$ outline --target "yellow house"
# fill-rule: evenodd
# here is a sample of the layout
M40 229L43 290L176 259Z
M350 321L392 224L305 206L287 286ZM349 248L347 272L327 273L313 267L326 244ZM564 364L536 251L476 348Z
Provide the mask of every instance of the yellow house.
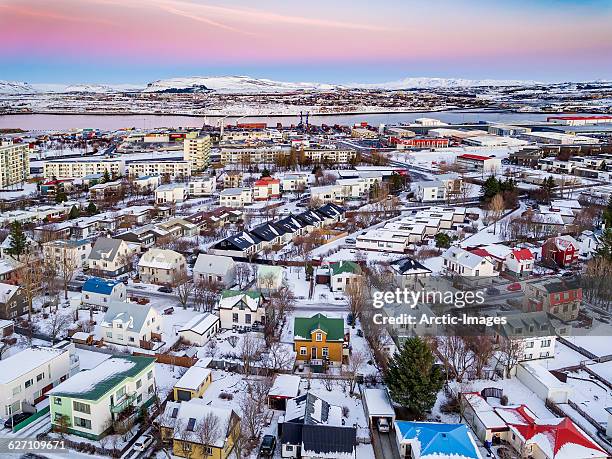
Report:
M172 442L172 452L174 456L192 459L225 459L231 456L236 440L240 434L240 417L231 409L212 407L201 399L197 398L182 402L167 402L165 410L160 420L162 440L166 442Z
M341 365L343 356L343 349L345 341L344 322L343 318L329 318L324 315L319 313L309 318L302 318L298 317L294 319L294 350L297 355L297 359L301 361L306 361L311 364L320 364L324 361L332 365Z
M210 385L212 381L212 373L210 369L197 366L191 366L176 383L173 388L174 401L188 401L194 398L201 398L206 390Z

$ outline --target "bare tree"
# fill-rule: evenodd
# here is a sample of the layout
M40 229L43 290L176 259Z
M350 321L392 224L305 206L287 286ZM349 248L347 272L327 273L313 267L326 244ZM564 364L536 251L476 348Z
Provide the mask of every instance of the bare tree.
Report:
M366 296L367 294L367 287L363 276L357 276L352 278L349 284L345 289L345 293L347 297L350 312L352 316L352 326L355 327L356 322L360 317L368 301Z
M33 310L33 301L39 290L40 289L43 275L42 267L39 259L35 258L31 253L25 252L24 265L20 271L20 286L22 287L28 306L28 322L31 322Z
M239 289L245 288L249 281L251 273L251 269L247 263L236 263L235 275L236 281L238 285Z
M60 258L57 262L57 268L58 274L62 282L63 287L64 291L64 299L67 300L68 298L68 285L74 275L76 271L80 266L81 261L77 258L72 256L68 253L68 249L64 246L62 249L62 253Z
M66 314L57 311L51 315L51 320L49 324L48 334L52 341L52 344L54 344L56 340L73 322L73 318L71 313Z
M498 363L503 366L504 377L511 378L514 368L517 366L524 354L524 342L520 339L503 339L500 344L500 357Z
M211 412L207 412L197 423L195 427L195 437L202 446L203 457L210 456L208 446L214 444L221 432L221 423L219 417Z
M250 394L245 392L242 396L239 402L239 406L241 411L242 431L248 440L255 440L259 435L261 426L263 425L263 414L259 409L258 401Z
M468 371L472 369L475 361L475 356L463 337L458 335L450 335L445 337L440 337L435 341L438 353L447 371L447 374L453 375L459 383L462 381Z
M505 207L504 199L501 193L494 196L488 206L488 209L491 213L493 221L493 234L496 234L496 229L497 223L503 214Z
M265 361L267 368L273 371L285 370L292 367L295 360L295 355L288 345L276 341L271 344L267 352L267 357Z
M253 333L246 333L242 339L240 349L240 358L242 362L244 374L248 376L251 372L253 362L259 358L263 349L263 341Z
M185 269L177 270L172 277L172 281L175 286L176 295L178 302L182 305L183 309L186 309L189 302L191 296L194 290L194 285Z
M367 356L360 351L354 350L349 357L349 361L344 370L344 375L349 382L349 391L351 395L353 394L357 380L357 377L363 368L367 361Z
M213 309L219 297L219 293L222 289L222 284L216 281L207 279L202 279L195 282L193 290L194 304L194 309L198 310L202 309L206 312L211 312Z

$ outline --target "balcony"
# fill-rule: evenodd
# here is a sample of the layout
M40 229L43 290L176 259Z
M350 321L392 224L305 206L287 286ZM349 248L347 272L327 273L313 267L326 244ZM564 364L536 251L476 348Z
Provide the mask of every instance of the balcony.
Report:
M126 395L120 402L111 406L111 412L115 414L121 413L122 412L129 407L133 405L132 404L136 398L136 394L135 393L131 393L131 394Z

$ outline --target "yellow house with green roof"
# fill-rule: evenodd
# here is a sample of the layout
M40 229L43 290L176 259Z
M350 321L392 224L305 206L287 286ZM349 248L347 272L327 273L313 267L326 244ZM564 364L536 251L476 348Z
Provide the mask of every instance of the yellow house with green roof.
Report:
M298 317L294 318L294 350L299 361L309 362L311 365L322 364L325 360L328 364L336 366L341 365L343 359L345 339L344 322L343 318L329 318L320 313L308 318Z
M91 369L82 371L71 377L48 392L52 429L92 439L99 439L111 430L114 422L120 422L136 412L143 406L148 406L153 402L155 395L155 384L154 357L113 356Z

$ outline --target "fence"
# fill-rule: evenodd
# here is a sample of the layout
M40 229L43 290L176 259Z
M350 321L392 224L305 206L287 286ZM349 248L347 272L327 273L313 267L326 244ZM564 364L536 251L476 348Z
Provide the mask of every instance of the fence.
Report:
M198 360L196 357L182 356L177 356L170 354L157 354L159 353L151 354L135 352L132 355L136 356L155 357L156 361L159 363L172 365L184 367L188 368L193 366Z
M12 431L17 432L22 429L31 424L42 417L46 415L50 412L50 407L48 406L35 413L23 421L13 426Z

